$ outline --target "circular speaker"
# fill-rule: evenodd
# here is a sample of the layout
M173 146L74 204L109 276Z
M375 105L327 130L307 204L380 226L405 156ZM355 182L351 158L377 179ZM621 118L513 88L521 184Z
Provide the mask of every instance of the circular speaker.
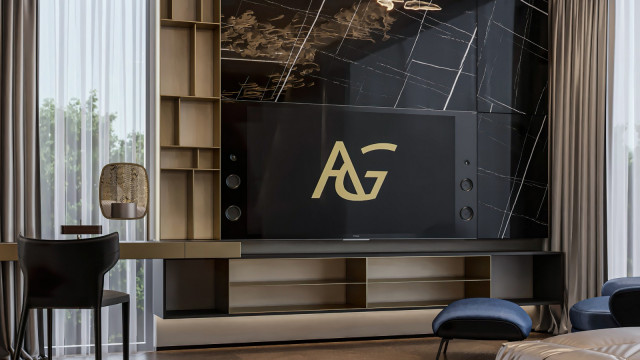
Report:
M238 206L234 205L230 205L225 211L225 215L228 220L232 221L236 221L240 218L242 213L241 209Z
M241 178L238 175L234 174L229 174L231 175L227 176L226 181L225 181L228 188L232 189L236 189L240 186L241 182Z
M469 221L473 219L474 213L472 208L467 206L466 206L461 209L459 214L461 219L465 221Z
M235 162L236 160L237 162L237 156L234 154L230 154L229 157L230 160Z
M462 180L460 184L460 188L464 191L471 191L473 188L473 184L472 180L466 178Z

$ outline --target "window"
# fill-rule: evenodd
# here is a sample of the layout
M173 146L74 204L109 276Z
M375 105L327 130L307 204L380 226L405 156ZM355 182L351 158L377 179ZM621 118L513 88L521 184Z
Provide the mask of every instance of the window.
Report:
M640 4L635 0L618 0L609 4L616 9L610 9L611 14L615 17L615 21L610 23L609 80L608 93L607 176L607 235L608 277L640 276L640 65L637 60L640 55L640 27L636 20L640 14Z
M99 224L103 226L103 233L119 232L121 241L144 240L146 236L146 219L131 221L114 221L105 219L101 214L98 203L98 184L101 168L110 162L133 162L145 165L147 110L147 38L148 0L39 0L39 120L42 218L42 237L60 239L60 224ZM105 279L105 287L129 293L131 297L131 340L133 352L138 344L150 341L150 312L145 306L145 273L147 269L144 261L120 261ZM54 337L55 355L72 354L87 354L93 341L91 310L56 310L54 317ZM122 335L119 306L103 308L103 342L110 351L121 351Z

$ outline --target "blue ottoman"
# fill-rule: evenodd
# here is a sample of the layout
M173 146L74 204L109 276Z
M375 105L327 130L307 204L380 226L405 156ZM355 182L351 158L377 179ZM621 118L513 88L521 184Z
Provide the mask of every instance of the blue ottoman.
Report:
M620 327L611 313L609 308L610 296L599 296L601 297L590 298L579 302L572 306L570 310L569 315L572 326L571 332L576 332L588 330L593 330Z
M446 355L449 339L494 340L503 340L514 341L526 339L531 331L532 323L531 319L525 311L517 305L505 300L489 298L469 298L453 302L438 314L432 324L434 335L442 338L436 359L438 360L444 344L444 352Z

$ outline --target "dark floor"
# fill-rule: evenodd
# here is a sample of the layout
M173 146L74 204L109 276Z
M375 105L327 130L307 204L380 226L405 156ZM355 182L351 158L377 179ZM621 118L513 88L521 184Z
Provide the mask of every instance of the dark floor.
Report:
M203 359L230 360L319 360L329 359L352 360L394 360L435 359L440 339L433 337L425 338L395 339L317 343L228 347L209 349L177 350L167 350L156 352L138 353L131 356L131 360L163 360L186 359L194 360ZM451 340L446 356L440 358L451 360L489 360L494 358L503 341L485 341ZM531 333L529 340L537 340L550 336L542 333ZM104 358L109 360L122 358L122 354L112 354ZM74 357L68 356L68 360L93 359L93 357Z

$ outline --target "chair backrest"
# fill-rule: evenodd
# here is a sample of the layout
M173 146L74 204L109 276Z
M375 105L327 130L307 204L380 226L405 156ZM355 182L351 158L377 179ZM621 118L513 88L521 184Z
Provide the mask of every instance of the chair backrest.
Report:
M619 278L611 279L604 283L601 290L601 296L610 296L616 291L623 288L635 287L640 286L640 277L623 277Z
M609 299L609 308L611 313L620 326L625 327L635 327L640 326L640 286L634 287L627 287L619 289L612 294Z
M55 307L62 308L93 308L101 306L104 280L104 276L117 262L119 258L119 236L117 232L107 235L93 238L73 240L50 240L30 239L19 235L17 239L19 263L25 278L25 296L26 306L33 308Z

